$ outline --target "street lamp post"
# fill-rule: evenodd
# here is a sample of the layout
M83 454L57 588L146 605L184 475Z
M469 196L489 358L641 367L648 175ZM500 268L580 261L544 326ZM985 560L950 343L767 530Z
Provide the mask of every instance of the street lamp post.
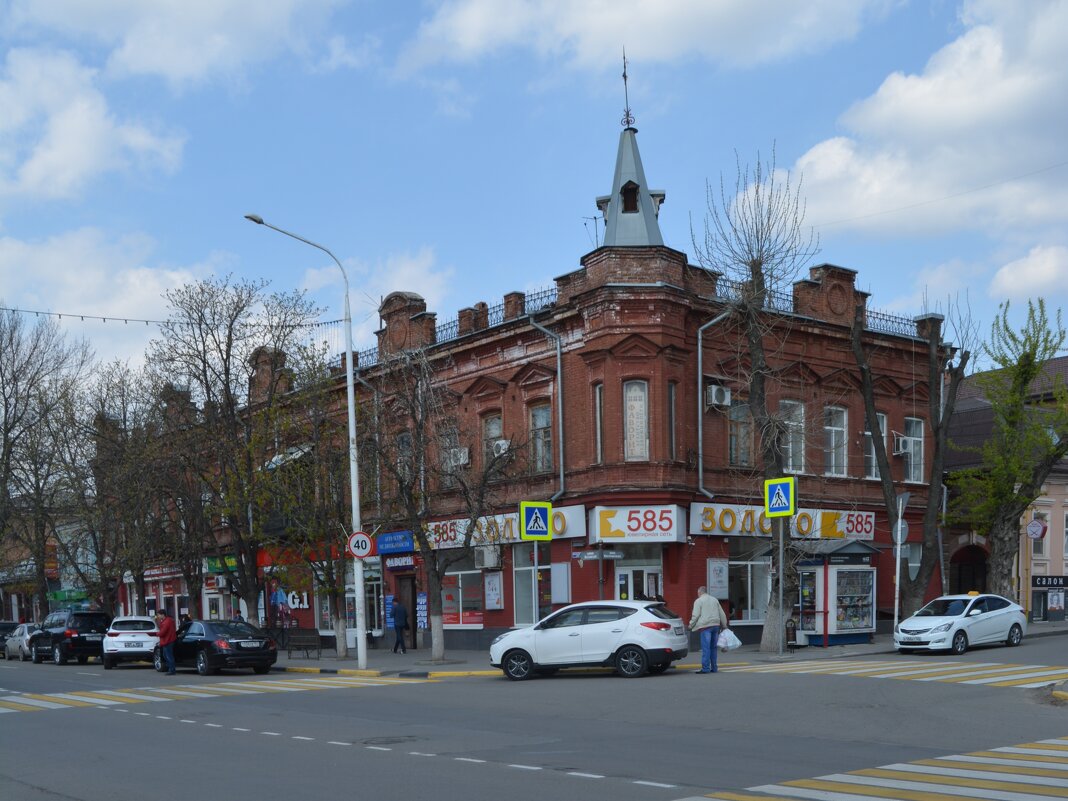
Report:
M341 271L345 285L344 308L344 321L346 340L346 365L348 433L351 509L351 532L361 531L361 520L359 494L358 460L355 421L354 377L349 286L347 274L342 264L329 249L310 240L266 222L259 215L247 214L245 218L256 224L264 226L325 252L337 265ZM358 667L362 670L367 666L366 620L363 560L353 557L356 624L356 643Z

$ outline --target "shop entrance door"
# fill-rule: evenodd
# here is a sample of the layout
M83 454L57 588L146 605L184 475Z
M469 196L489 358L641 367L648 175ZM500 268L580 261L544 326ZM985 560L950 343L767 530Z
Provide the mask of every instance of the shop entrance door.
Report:
M647 566L632 566L618 567L616 573L616 600L654 600L663 594L663 582L662 569L658 564Z
M407 608L408 614L408 628L404 633L406 648L413 649L417 648L416 623L416 596L414 576L400 576L397 580L397 595Z

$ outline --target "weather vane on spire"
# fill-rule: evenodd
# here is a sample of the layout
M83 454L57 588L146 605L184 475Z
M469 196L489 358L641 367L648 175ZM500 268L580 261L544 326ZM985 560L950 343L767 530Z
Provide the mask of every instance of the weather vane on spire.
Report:
M624 46L623 51L623 78L625 94L625 104L624 115L620 123L626 128L633 127L635 120L629 105L629 95L627 81L627 61Z

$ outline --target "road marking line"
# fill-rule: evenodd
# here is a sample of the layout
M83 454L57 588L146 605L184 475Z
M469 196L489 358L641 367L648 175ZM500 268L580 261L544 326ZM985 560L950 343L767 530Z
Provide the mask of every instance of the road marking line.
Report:
M39 707L21 704L16 701L5 699L0 699L0 709L6 712L27 711L42 711Z
M197 721L189 719L180 719L179 723L180 722L184 723L193 724L197 722Z
M349 745L349 743L338 741L328 741L327 745L328 744L334 745L345 746Z
M453 761L458 761L472 763L482 764L486 763L486 760L480 759L461 757L455 757Z
M249 732L252 730L248 728L234 727L232 727L232 730L236 731L245 732Z
M268 731L264 731L259 733L269 736L281 736L281 733Z
M211 698L218 697L209 693L197 692L192 692L169 688L138 688L146 691L174 695L181 697L196 698Z
M971 779L986 779L1004 782L1068 788L1068 778L1045 775L1024 775L1013 772L998 772L968 769L956 769L945 766L932 766L906 763L897 763L889 765L882 766L882 770L898 772L898 774L911 773ZM866 771L858 772L867 775Z
M79 707L92 706L93 704L86 700L64 694L58 693L45 695L26 693L23 697L45 701L55 699L55 701L64 704L69 707Z
M24 704L33 707L38 707L44 709L54 709L67 708L71 705L36 699L26 695L22 695L16 698L9 699L11 702Z
M601 779L606 778L602 775L589 773L579 772L568 772L566 775L577 777L595 779Z
M638 785L648 786L660 788L674 788L678 785L641 780L636 780L631 783Z
M71 695L95 699L101 703L125 703L149 701L154 702L161 702L173 700L162 696L148 695L122 691L99 690L97 691L73 691Z
M365 746L369 750L390 751L394 750L392 748L376 746Z
M295 740L310 741L314 741L315 738L311 737L303 736L294 736L291 738Z
M151 715L150 713L144 712L135 712L134 714L138 715L139 716L143 716L150 717Z
M207 727L218 728L222 728L222 724L208 723L203 724Z
M154 716L158 719L169 720L173 719L169 716L159 715Z
M538 766L533 766L518 764L509 764L508 767L516 768L518 769L534 771L539 771L543 768Z

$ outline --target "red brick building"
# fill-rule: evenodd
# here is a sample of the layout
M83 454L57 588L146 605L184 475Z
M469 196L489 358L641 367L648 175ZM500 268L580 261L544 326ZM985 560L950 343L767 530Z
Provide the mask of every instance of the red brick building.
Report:
M398 291L383 300L378 350L359 354L359 374L373 385L379 355L413 347L449 355L437 377L460 398L459 412L483 442L462 455L475 466L488 448L507 448L512 440L527 443L532 463L530 475L506 488L507 501L486 522L508 545L483 549L452 575L445 593L446 647L483 647L501 630L528 623L569 601L659 595L685 617L700 585L708 585L730 608L736 631L745 641L757 640L768 603L770 522L762 518L763 488L753 426L747 405L747 365L742 328L722 316L738 288L713 271L689 264L686 255L663 244L657 220L664 193L648 189L632 127L621 134L611 194L596 200L606 220L604 243L542 293L508 293L499 304L477 303L441 326L418 294ZM813 561L871 566L874 596L850 608L832 608L829 595L819 613L860 634L874 628L876 610L892 610L894 564L887 522L849 338L855 307L868 301L852 270L823 263L772 301L768 354L777 378L768 386L768 404L786 424L786 469L798 479L795 536L808 540ZM915 320L868 312L865 339L872 343L877 407L896 482L913 495L906 514L918 543L930 433L927 409L926 331L942 322L936 314ZM408 536L389 533L380 538L381 572L369 566L369 627L382 630L388 595L399 594L418 613L423 584ZM543 544L518 541L518 502L551 500L556 511L556 537ZM456 540L458 506L444 487L433 498L441 519L432 529L445 548ZM364 517L375 519L375 508L364 499ZM316 612L325 634L329 620Z

